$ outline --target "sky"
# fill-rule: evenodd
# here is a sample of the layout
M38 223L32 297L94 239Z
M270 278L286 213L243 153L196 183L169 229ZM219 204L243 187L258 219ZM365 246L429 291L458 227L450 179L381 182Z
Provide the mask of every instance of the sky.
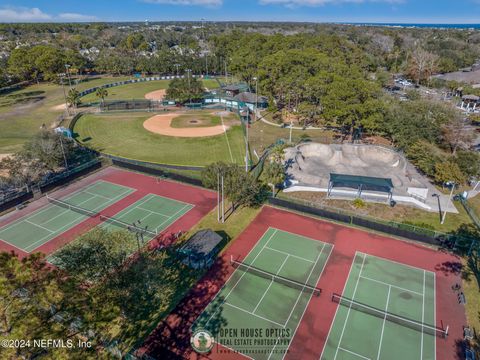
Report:
M270 21L323 22L364 22L415 23L480 23L480 17L474 14L480 14L480 0L0 0L0 22L80 22L103 21L199 21L203 18L207 21Z

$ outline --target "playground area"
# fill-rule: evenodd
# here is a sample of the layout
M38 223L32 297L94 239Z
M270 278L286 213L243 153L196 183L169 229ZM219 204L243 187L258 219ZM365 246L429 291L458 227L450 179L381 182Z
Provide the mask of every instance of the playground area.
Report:
M101 226L111 230L124 230L140 235L145 242L156 240L160 241L172 231L186 231L214 206L213 195L206 191L197 191L187 186L162 181L146 176L110 168L81 181L73 187L61 190L34 202L26 208L0 218L0 249L5 250L13 249L22 255L38 251L48 254L58 249L75 238L96 226ZM175 225L180 227L175 230Z
M331 179L330 174L343 174L361 177L379 178L391 180L393 200L429 211L435 212L439 209L437 199L431 195L438 192L433 184L424 176L401 154L389 148L373 145L304 143L285 150L285 160L289 185L285 192L305 191L322 192L328 192L330 196L351 199L358 196L358 189L353 190L345 186L339 186L330 191L329 187ZM384 202L388 200L390 196L373 191L363 191L361 197L366 200ZM454 213L459 213L447 195L439 194L441 209Z

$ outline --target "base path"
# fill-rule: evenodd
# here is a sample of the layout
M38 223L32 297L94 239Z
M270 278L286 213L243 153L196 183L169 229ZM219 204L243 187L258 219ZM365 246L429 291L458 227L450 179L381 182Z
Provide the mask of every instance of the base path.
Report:
M163 100L166 94L166 90L164 89L158 89L160 90L153 91L146 94L145 93L145 98L149 100L154 100L159 101Z
M171 127L171 123L173 119L184 114L180 113L172 114L169 114L156 115L146 120L143 124L144 128L149 131L162 135L178 137L205 137L219 135L225 133L229 126L220 125L209 127L176 128Z

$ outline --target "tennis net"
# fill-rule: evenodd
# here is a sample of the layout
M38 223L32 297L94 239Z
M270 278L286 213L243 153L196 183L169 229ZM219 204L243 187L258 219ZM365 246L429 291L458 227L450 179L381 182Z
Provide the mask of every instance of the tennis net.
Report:
M320 296L322 290L320 288L304 283L294 280L260 269L257 267L235 260L231 256L231 265L235 268L245 272L250 273L274 282L305 292L312 293L317 296Z
M129 231L151 236L155 238L158 234L157 230L151 230L134 225L121 220L116 219L112 217L104 215L100 215L100 219L106 222L107 223L112 224L116 226L121 227L128 230Z
M102 215L98 212L93 211L85 208L70 204L64 201L53 198L47 195L47 199L50 203L75 212L91 217L95 217L100 216L100 219L105 222L128 230L129 231L149 236L156 237L158 234L157 230L151 230L134 225L121 220L116 219L112 217L106 215Z
M434 336L445 338L448 336L448 325L445 329L440 327L427 324L417 321L382 310L376 308L350 299L341 295L334 293L332 296L332 301L344 306L346 306L352 309L360 311L370 315L378 317L408 328Z
M94 211L70 204L61 200L56 199L51 197L47 195L47 200L51 203L58 206L90 217L95 217L99 215L99 213Z

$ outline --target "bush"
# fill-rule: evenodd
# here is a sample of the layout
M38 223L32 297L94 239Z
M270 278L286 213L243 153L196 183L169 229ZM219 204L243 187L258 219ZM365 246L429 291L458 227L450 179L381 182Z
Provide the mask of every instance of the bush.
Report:
M356 198L353 202L353 206L358 209L364 208L366 205L365 201L360 198Z

